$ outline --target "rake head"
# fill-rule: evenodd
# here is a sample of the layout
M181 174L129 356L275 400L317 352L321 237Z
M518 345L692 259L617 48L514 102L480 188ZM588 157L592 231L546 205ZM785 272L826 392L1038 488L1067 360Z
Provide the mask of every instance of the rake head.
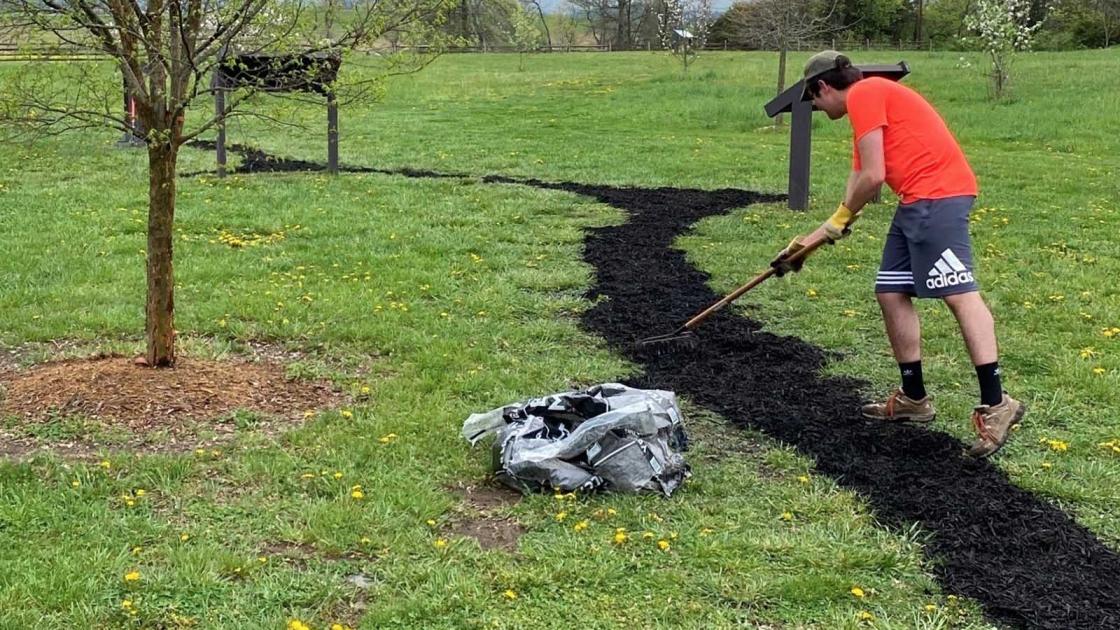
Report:
M650 349L658 353L669 351L684 347L691 347L695 342L696 337L692 330L682 327L672 332L642 339L636 342L636 346L641 349Z

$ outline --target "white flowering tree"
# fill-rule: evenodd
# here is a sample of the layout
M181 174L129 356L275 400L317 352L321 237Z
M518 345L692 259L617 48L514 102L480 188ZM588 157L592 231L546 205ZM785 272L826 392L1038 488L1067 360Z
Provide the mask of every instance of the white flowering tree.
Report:
M36 41L49 40L105 59L104 63L28 63L5 75L0 90L0 123L17 132L34 136L94 127L110 127L130 134L136 127L144 128L149 168L147 240L146 352L141 362L156 368L175 364L174 295L172 240L176 193L177 159L181 146L241 109L254 90L243 90L226 101L225 111L207 115L197 102L209 92L214 71L233 52L274 54L291 60L294 54L336 58L348 50L375 48L390 35L405 42L412 36L431 42L448 0L74 0L1 0L4 17L0 37L16 31ZM122 77L136 111L122 112Z
M657 16L659 38L663 48L670 51L681 63L683 74L687 75L688 69L697 56L698 51L704 48L714 20L712 15L711 0L665 0Z
M1016 53L1030 49L1035 35L1042 25L1042 20L1035 23L1030 23L1031 4L1030 0L978 0L975 10L966 17L966 26L976 34L981 45L992 61L992 69L990 75L993 97L997 99L1004 98L1009 92L1013 63Z

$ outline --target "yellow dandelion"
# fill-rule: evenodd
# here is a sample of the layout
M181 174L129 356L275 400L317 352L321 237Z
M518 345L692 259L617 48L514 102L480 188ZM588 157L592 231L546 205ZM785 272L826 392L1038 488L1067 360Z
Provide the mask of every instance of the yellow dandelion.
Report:
M343 473L339 471L336 471L333 475L334 479L340 479L343 477Z
M613 516L617 515L617 510L613 508L608 508L607 511L607 515L609 516Z
M1041 466L1044 470L1050 470L1052 467L1054 465L1050 462L1043 462L1042 461Z
M555 513L554 519L559 522L561 522L565 520L568 514L564 511L562 511L556 514Z
M865 598L865 593L859 586L854 586L850 589L850 593L857 598Z
M433 527L438 523L433 519L428 519L427 518L426 523L429 527Z
M793 515L790 511L785 511L780 516L781 520L786 521L792 521L793 517Z
M924 608L925 612L930 613L934 612L937 610L937 606L935 604L929 603L924 606Z
M364 499L364 493L359 489L355 490L352 490L350 496L355 500L360 500Z
M363 536L360 540L359 542L362 544L368 545L372 542L370 538L368 537Z
M134 556L138 556L143 551L143 547L139 546L134 546L130 553Z
M185 542L189 540L190 536L188 533L181 533L179 537L179 538L181 542Z
M99 465L103 469L107 470L111 468L111 462L108 460L102 460Z
M643 538L648 540L649 539L653 539L655 536L654 532L648 531L644 531L642 535Z
M513 600L517 599L518 595L515 591L511 589L506 589L503 594L504 597L509 600Z
M1047 445L1049 449L1055 452L1060 453L1068 451L1069 443L1062 440L1043 437L1039 441L1039 443Z
M134 570L127 573L123 576L124 581L128 583L133 583L137 582L141 579L141 575L139 571Z
M137 489L134 493L136 497L141 497L145 496L146 492L144 489Z
M817 297L818 293L816 289L811 288L806 291L806 295L811 298Z
M1098 356L1098 353L1094 347L1085 347L1080 350L1079 354L1082 359L1092 358Z
M663 539L658 541L657 545L660 551L668 551L670 548L670 542Z
M298 619L291 619L288 623L287 630L311 630L309 626L300 620Z
M360 389L360 394L364 396L370 395L371 391L371 390L369 386L362 386Z
M433 544L434 547L439 550L442 550L446 548L448 544L447 540L443 538L438 538L440 539L435 540Z
M798 481L803 484L807 484L810 482L810 478L806 475L802 475L798 477Z
M80 481L75 479L76 480L71 481L71 487L76 488L80 487L81 483Z
M390 444L398 438L398 435L394 433L390 433L386 435L379 438L379 442L383 444Z
M860 611L858 615L858 620L862 622L871 622L875 620L875 616L871 613L867 611Z
M714 531L714 530L710 528L702 528L699 533L702 536L707 536L715 532Z
M620 545L623 544L629 540L628 534L624 531L618 531L614 534L613 539L614 544Z
M581 520L572 527L575 532L582 532L588 528L589 524L587 520Z
M349 410L342 410L340 413L341 417L345 419L352 419L353 417L353 412Z
M261 564L265 564L268 562L268 558L264 556L260 556L259 558L258 556L258 562Z
M1094 367L1092 371L1094 375L1102 375L1106 372L1105 368L1101 367L1097 366L1099 367Z
M308 419L314 416L314 411L310 410L304 412L303 417L304 419Z

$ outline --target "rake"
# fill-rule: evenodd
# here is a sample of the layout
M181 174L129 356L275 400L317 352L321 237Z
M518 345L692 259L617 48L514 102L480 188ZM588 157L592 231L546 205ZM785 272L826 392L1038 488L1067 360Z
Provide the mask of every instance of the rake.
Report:
M637 346L663 345L682 340L688 340L694 336L693 330L712 315L737 299L777 273L775 269L771 267L756 276L718 301L694 316L678 328L671 332L642 339L637 342ZM831 242L828 238L823 238L813 243L805 245L801 250L788 258L789 262L796 263L802 261L822 245Z

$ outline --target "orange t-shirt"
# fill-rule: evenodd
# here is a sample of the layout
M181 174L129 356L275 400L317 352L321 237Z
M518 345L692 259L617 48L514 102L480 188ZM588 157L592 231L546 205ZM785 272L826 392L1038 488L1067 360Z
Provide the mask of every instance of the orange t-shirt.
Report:
M848 90L847 109L854 136L853 170L861 170L857 143L866 133L882 127L886 182L905 205L920 199L937 199L966 195L977 196L977 181L960 147L940 116L926 100L916 92L898 83L882 77L870 77L854 83Z

